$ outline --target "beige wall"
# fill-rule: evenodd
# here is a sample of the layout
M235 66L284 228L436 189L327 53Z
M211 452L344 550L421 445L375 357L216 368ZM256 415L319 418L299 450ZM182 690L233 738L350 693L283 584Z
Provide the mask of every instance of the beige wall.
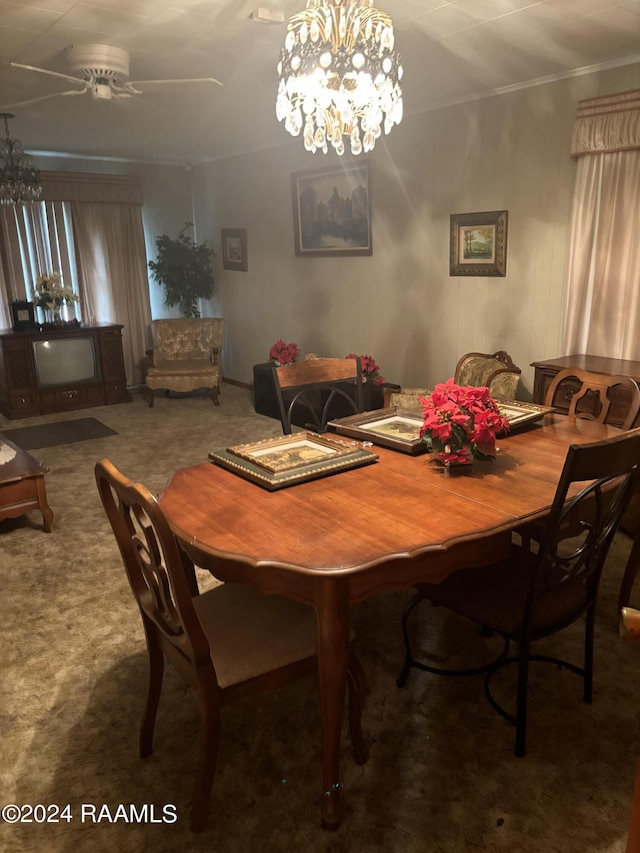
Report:
M349 258L299 258L294 255L290 179L293 171L335 165L338 157L306 154L299 139L272 150L194 167L195 214L201 240L212 236L216 250L216 295L213 313L223 313L227 321L224 376L249 383L252 379L252 364L267 360L270 345L278 338L298 342L302 351L337 356L353 351L374 355L387 379L408 385L436 383L452 375L458 356L465 351L507 349L523 371L520 397L529 398L534 384L530 361L561 355L560 312L567 229L575 168L568 155L576 103L580 98L640 87L640 64L546 84L406 118L368 157L373 213L373 256ZM506 278L449 277L449 217L451 213L508 209L509 213L508 261ZM247 228L249 272L224 271L220 254L220 228ZM407 83L406 109L411 110L410 90Z

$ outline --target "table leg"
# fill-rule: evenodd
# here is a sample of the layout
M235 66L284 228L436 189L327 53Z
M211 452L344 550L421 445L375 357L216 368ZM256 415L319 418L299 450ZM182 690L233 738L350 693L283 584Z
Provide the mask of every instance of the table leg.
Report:
M35 478L38 506L43 516L44 526L44 532L50 532L53 520L53 512L50 507L47 500L44 478Z
M319 680L323 737L323 787L321 812L323 829L338 829L342 816L339 765L339 759L343 709L345 700L347 679L349 628L348 587L344 579L318 580L315 605L317 630L317 647L319 666Z

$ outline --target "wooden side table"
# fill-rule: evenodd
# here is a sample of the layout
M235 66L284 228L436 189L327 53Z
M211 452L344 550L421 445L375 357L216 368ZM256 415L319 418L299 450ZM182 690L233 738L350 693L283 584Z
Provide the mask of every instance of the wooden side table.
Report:
M43 514L44 532L50 532L53 520L53 513L47 501L45 485L45 475L49 469L41 462L0 434L0 449L8 447L16 452L14 457L0 466L0 519L17 517L36 508Z
M609 375L629 375L640 385L640 362L581 354L574 354L547 360L534 362L530 365L535 368L533 397L533 402L543 406L548 387L557 373L566 368L579 368L587 371Z

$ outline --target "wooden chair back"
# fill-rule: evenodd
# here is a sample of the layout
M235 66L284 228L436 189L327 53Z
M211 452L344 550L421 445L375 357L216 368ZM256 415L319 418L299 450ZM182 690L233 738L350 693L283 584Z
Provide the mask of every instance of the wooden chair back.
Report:
M567 368L556 375L548 388L545 399L545 405L565 408L568 402L568 416L587 419L609 424L628 430L633 426L640 411L640 390L631 376L598 374L576 368Z
M454 377L458 385L487 386L491 394L496 400L516 400L517 389L521 370L513 361L510 355L505 350L492 353L469 352L460 357L456 366Z
M198 592L193 564L179 546L156 499L144 485L127 480L107 459L96 464L95 474L100 497L120 551L130 586L139 608L148 642L151 634L153 639L189 679L194 680L194 667L205 666L207 678L217 685L216 674L212 663L209 645L193 605L193 598Z
M149 657L148 694L140 730L140 755L146 758L152 751L155 722L161 691L166 657L197 690L202 734L192 800L191 827L197 832L206 827L211 790L219 746L221 706L241 697L283 687L317 670L316 623L313 608L277 595L264 595L249 584L224 582L199 594L193 564L176 540L155 497L143 485L129 481L106 459L95 466L96 480L101 499L119 547L131 587L141 613ZM367 688L365 676L350 642L348 664L349 724L356 759L360 764L367 760L368 750L361 728L362 711Z
M294 418L306 428L316 432L325 432L327 421L336 416L336 407L339 400L344 410L346 404L348 414L361 413L364 409L360 357L355 358L325 358L309 359L282 366L273 365L273 377L280 416L284 434L291 434Z

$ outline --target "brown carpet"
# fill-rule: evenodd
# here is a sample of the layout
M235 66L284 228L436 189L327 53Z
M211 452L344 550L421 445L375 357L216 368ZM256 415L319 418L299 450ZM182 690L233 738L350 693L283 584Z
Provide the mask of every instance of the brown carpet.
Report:
M157 725L154 755L143 761L137 755L138 726L146 688L146 652L140 620L92 478L95 460L108 456L125 473L158 491L176 468L205 461L210 450L281 433L278 422L254 414L248 392L225 384L219 408L203 397L158 400L152 410L138 394L132 403L91 410L117 436L44 449L36 455L50 468L46 486L55 517L51 534L44 534L38 512L0 523L2 607L0 706L0 798L3 803L70 805L70 822L0 825L0 850L15 853L100 853L104 851L241 853L257 851L447 853L467 851L527 853L624 853L635 765L640 753L640 648L622 643L617 634L616 596L630 541L620 533L605 572L597 625L595 694L592 706L582 703L580 682L573 674L540 665L532 673L528 752L523 760L513 755L513 730L484 701L481 678L445 679L413 671L403 691L395 683L402 660L400 616L410 591L381 594L354 608L358 650L372 689L363 716L371 757L362 768L353 763L346 730L343 739L344 824L336 833L323 833L318 822L321 791L319 714L316 685L312 678L265 697L247 699L224 709L220 758L211 801L209 830L194 837L187 828L199 723L193 694L168 667ZM477 637L441 608L424 607L422 636L436 656L477 643ZM109 822L105 811L100 824L82 816L82 803L115 814L118 804L153 805L158 820L165 804L175 804L176 824ZM545 648L579 657L581 634L576 626ZM39 422L34 418L10 425L29 426ZM72 420L71 412L53 420Z

